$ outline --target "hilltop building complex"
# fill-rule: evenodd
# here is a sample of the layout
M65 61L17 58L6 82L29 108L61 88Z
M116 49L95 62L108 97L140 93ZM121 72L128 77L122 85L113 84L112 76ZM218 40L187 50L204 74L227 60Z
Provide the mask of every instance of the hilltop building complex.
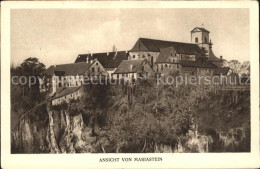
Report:
M139 38L134 45L129 51L116 51L104 53L95 53L79 54L74 63L61 65L51 66L47 69L45 73L52 77L52 91L53 95L52 102L54 104L58 104L65 100L66 101L80 97L81 93L81 87L84 80L84 76L90 77L105 76L109 78L118 79L127 78L125 79L135 81L138 77L147 76L151 76L158 74L161 76L167 76L167 74L174 73L181 75L188 74L192 75L215 76L227 75L229 68L223 67L223 60L222 56L219 58L215 56L212 50L212 43L209 34L211 33L204 28L196 27L191 31L191 43L168 41L144 38ZM62 79L72 79L73 83L69 83L65 80L63 83Z

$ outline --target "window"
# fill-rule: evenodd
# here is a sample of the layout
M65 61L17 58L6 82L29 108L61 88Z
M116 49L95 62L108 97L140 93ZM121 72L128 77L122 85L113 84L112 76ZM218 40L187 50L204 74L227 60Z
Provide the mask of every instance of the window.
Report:
M144 71L144 66L142 66L142 71Z
M98 65L98 62L95 64Z
M133 55L133 60L135 57L135 55Z
M173 56L172 53L169 55Z
M98 72L100 72L100 68L98 68Z
M195 43L198 43L198 37L195 38Z
M175 55L176 56L177 56L176 52Z
M119 79L119 74L117 74L117 78Z
M207 43L207 38L205 36L205 43Z
M177 63L177 68L179 68L179 65Z
M163 65L161 65L161 69L163 72Z
M143 55L142 58L145 58L145 55Z
M93 66L92 68L92 72L95 72L95 68Z

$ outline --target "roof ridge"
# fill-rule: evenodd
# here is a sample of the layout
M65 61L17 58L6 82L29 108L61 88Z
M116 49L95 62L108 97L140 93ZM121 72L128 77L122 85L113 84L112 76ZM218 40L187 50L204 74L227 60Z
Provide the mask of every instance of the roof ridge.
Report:
M145 58L138 58L140 59L127 60L122 60L125 61L138 61L145 60Z
M49 67L54 66L52 67L57 66L62 66L71 65L76 64L74 65L79 64L89 64L91 63L83 62L79 62L75 63L70 63L62 64L52 65Z
M123 52L127 52L129 50L121 50L119 51L115 51L107 52L93 53L87 53L83 54L85 53L81 54L77 54L80 55L84 55L91 54L89 55L93 54L91 55L96 54L105 54L110 53Z
M198 45L196 43L182 42L173 41L165 40L158 39L144 38L140 38L139 39L149 40L160 41L165 42L169 42L173 43L171 42L176 43L182 43L187 44Z

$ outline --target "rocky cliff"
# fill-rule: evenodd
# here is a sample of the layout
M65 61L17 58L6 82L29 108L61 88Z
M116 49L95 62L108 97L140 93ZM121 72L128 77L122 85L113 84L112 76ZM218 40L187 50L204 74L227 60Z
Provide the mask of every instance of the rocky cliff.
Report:
M12 153L112 153L143 152L154 152L158 153L169 152L250 152L250 97L249 93L242 92L237 95L237 99L232 101L232 93L224 92L216 94L209 94L198 101L194 101L193 109L189 108L181 111L180 102L176 103L178 107L178 110L173 99L165 100L170 96L163 94L160 99L153 103L154 97L150 97L145 91L138 91L138 96L135 93L137 89L122 88L118 93L113 90L109 92L111 96L108 99L96 93L88 96L94 98L94 101L79 103L74 103L59 108L51 106L49 100L35 106L32 110L23 113L20 117L18 123L11 133L12 147ZM98 98L105 99L99 105L87 107ZM169 100L169 104L161 105ZM162 116L157 116L164 113L165 118ZM129 104L131 96L133 98ZM175 127L170 125L174 123ZM163 91L169 90L164 88ZM133 94L129 97L129 93ZM145 97L138 97L141 95Z

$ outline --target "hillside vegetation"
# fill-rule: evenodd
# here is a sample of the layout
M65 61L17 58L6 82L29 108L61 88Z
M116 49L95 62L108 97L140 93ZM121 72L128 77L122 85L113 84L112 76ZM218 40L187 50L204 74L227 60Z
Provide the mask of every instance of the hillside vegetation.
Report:
M13 131L13 141L12 152L16 152L23 153L28 152L26 147L31 143L36 146L29 152L74 153L94 152L93 153L107 152L111 153L115 152L134 153L145 152L183 152L250 151L250 107L249 92L241 92L237 93L224 91L223 92L213 93L210 86L201 86L185 85L177 87L170 85L157 85L154 78L147 80L139 80L135 86L125 85L90 85L84 86L85 92L84 96L79 100L72 100L70 104L64 103L58 106L49 106L49 102L36 105L34 108L24 113L24 117L29 120L21 122ZM232 99L233 96L238 99Z

